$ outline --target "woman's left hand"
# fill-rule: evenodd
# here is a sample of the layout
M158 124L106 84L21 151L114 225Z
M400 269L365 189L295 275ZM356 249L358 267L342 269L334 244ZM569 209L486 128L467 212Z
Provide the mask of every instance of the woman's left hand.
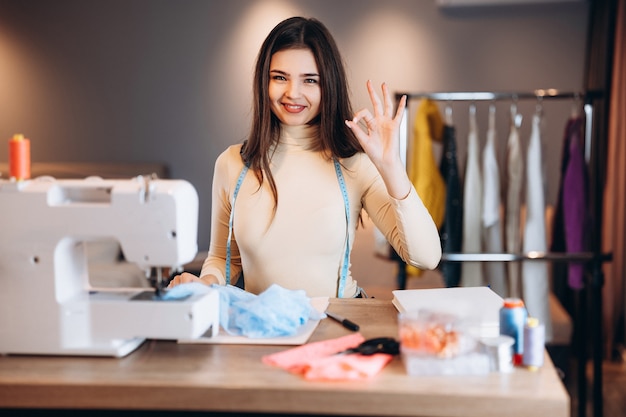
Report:
M392 99L386 84L382 83L383 100L378 96L373 87L371 81L367 81L367 88L374 111L373 115L369 109L362 109L356 112L353 119L346 121L346 125L351 128L366 153L379 171L387 187L389 194L396 198L402 198L406 196L410 186L410 182L400 156L399 129L406 103L406 96L402 97L397 109L394 114ZM365 130L358 124L362 119L365 124Z

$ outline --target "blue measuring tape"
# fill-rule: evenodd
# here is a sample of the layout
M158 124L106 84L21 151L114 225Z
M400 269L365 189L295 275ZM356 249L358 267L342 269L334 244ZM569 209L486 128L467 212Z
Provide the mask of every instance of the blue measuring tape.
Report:
M248 171L249 167L247 164L245 164L238 178L232 198L231 203L231 209L229 219L229 228L227 240L227 247L225 271L225 277L226 285L230 285L231 281L230 277L231 273L231 243L233 230L234 214L234 208L236 199L244 179Z
M333 159L336 174L340 187L344 203L346 222L346 242L344 255L338 288L338 296L339 298L343 297L346 279L348 271L350 251L349 238L350 212L350 207L347 189L339 162L335 159Z
M336 174L344 202L346 222L346 242L343 263L342 263L338 289L338 297L342 297L344 292L348 272L350 251L349 238L350 212L350 207L347 189L341 168L341 166L337 160L333 159ZM249 165L244 165L239 175L233 194L231 201L231 210L229 218L229 229L227 241L226 265L225 274L226 285L230 285L231 279L231 242L233 230L235 202L244 179L249 169Z

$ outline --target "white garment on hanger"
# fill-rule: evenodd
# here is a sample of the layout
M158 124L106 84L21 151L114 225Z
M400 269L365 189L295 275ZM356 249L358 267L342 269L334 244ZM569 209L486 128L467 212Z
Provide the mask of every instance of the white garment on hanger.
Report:
M478 253L482 252L481 244L482 238L481 229L482 183L480 169L480 153L477 130L475 105L470 106L470 121L469 128L467 157L464 180L463 207L463 234L462 251L465 253ZM485 285L482 272L482 265L478 262L463 262L462 267L461 280L462 286L481 286Z
M482 225L484 240L484 253L503 253L503 247L500 214L501 197L500 190L500 175L497 161L496 148L495 106L491 105L489 112L489 122L486 141L483 151L483 168L482 172L483 180ZM503 262L485 262L483 268L487 284L498 294L502 297L508 297L508 284L506 278L506 270Z
M532 122L531 135L527 150L526 189L526 217L524 230L523 249L524 253L535 251L543 252L547 251L547 244L545 214L545 202L540 127L541 116L534 114ZM552 325L549 307L549 276L548 263L544 261L523 261L522 266L522 278L523 298L529 315L537 318L545 325L546 341L552 341Z
M523 164L519 134L519 127L521 123L521 117L517 112L517 108L514 104L511 108L511 127L507 143L506 184L505 235L505 250L509 253L519 253L521 249L520 214L522 185L523 179ZM511 297L521 297L520 290L520 267L518 262L509 262L507 265L509 284L509 292Z

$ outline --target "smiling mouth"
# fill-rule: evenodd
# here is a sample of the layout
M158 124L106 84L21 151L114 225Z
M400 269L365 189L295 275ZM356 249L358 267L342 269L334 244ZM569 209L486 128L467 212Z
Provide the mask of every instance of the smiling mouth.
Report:
M297 105L293 104L283 103L283 107L289 112L292 113L298 113L304 110L305 108L305 106L301 105Z

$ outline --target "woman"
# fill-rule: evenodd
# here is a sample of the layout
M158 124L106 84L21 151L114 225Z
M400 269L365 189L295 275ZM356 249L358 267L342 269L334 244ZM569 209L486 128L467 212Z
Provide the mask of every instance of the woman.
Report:
M273 284L292 289L304 289L308 296L353 297L360 295L360 289L349 273L349 256L360 214L363 208L403 259L416 267L431 269L438 265L441 255L438 231L407 175L399 153L399 126L406 99L402 99L394 115L391 96L386 85L382 85L383 101L375 92L369 81L367 86L374 112L364 108L353 114L349 101L346 75L336 43L323 24L314 19L295 17L279 23L266 38L257 57L254 80L254 118L248 140L242 144L230 146L216 161L213 183L211 244L199 278L187 272L177 276L170 282L170 287L186 282L234 284L240 273L245 273L245 290L258 294Z

